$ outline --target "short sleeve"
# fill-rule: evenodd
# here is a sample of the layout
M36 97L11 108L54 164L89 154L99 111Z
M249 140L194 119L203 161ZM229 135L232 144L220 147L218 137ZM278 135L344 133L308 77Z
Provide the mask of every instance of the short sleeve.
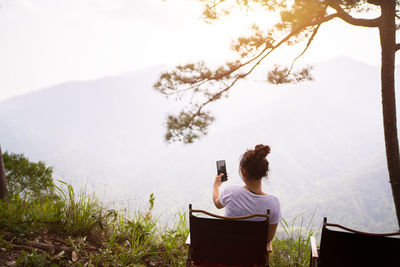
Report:
M222 192L220 195L220 203L225 207L229 201L231 197L232 193L231 187L226 187Z
M274 197L273 209L271 209L270 225L271 224L278 224L282 219L281 211L280 207L280 203L278 199L279 198Z

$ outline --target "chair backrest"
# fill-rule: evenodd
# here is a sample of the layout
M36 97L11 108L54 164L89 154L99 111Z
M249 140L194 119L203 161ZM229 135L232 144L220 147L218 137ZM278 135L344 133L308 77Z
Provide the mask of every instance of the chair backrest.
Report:
M396 266L400 266L400 233L386 233L380 234L361 232L336 224L328 224L325 217L322 232L320 248L320 253L318 259L318 267L355 266L383 266L387 267ZM328 227L333 227L340 228L347 232L328 229ZM397 237L390 237L392 236L399 236Z
M269 211L265 214L258 214L242 217L228 217L220 216L201 210L192 210L191 204L189 207L190 233L190 256L191 260L196 261L206 262L210 264L243 265L248 265L252 264L267 265L267 241L269 218ZM247 221L243 220L256 216L261 216L266 219L262 221ZM216 218L207 218L195 216L192 213L200 212Z

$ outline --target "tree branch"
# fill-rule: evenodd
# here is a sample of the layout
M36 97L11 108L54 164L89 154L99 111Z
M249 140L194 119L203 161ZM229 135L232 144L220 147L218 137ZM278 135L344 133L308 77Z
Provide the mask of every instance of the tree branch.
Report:
M316 29L313 33L309 40L305 49L301 55L299 57L307 50L315 36L321 24L330 20L336 17L337 15L336 13L325 17L311 25L308 25L301 27L295 31L291 32L269 51L263 56L262 56L260 60L256 62L252 68L246 73L242 75L244 76L239 78L243 78L250 74L255 68L256 66L260 64L263 59L284 43L288 41L289 39L302 31L308 27L318 25ZM261 53L264 53L265 49L264 51Z
M395 51L398 51L400 48L400 43L397 43L395 46Z
M242 79L248 76L264 59L266 57L270 54L276 49L286 42L292 37L299 33L300 31L304 29L304 28L298 30L290 32L289 34L282 39L279 43L274 46L264 55L251 67L249 71L236 77L232 82L231 84L230 84L222 90L215 94L206 101L202 103L199 107L197 111L193 116L192 119L198 114L200 113L203 107L217 99L225 92L232 88L235 83L240 79ZM252 59L242 65L242 66L246 65L259 58L267 49L264 49L262 52ZM306 48L302 54L306 51L309 46L317 31L318 30L315 30L308 43L306 47ZM329 20L333 18L333 16L331 16ZM318 29L320 25L319 23L317 29Z
M315 37L321 25L322 24L318 24L311 35L306 45L306 46L302 52L293 60L290 68L288 74L290 74L293 69L295 62L307 51Z
M340 5L333 1L328 1L328 5L337 11L336 15L341 19L346 22L352 25L366 27L379 27L380 22L382 17L378 17L373 19L367 19L355 18L348 14Z
M182 93L190 90L201 91L199 87L209 81L214 90L218 88L213 87L214 83L219 83L218 90L214 91L206 90L203 94L206 98L195 105L191 103L191 107L186 111L182 111L178 116L170 115L167 122L168 131L165 136L166 140L176 140L190 143L200 136L205 134L209 125L214 119L208 112L203 111L204 107L213 102L219 99L225 94L240 80L245 78L269 55L278 48L284 44L290 42L292 38L299 36L303 32L310 32L311 36L309 37L305 47L292 63L291 70L295 61L303 55L310 45L317 33L320 25L333 19L340 16L336 13L327 15L315 16L308 20L304 20L296 25L291 25L292 27L285 27L280 29L278 24L277 29L282 31L286 29L286 34L279 39L274 44L270 42L261 45L251 52L252 56L246 58L242 57L243 61L239 60L227 64L228 68L222 68L212 71L208 69L205 73L199 66L199 76L194 76L193 83L188 77L184 76L177 72L170 73L166 73L154 87L160 91L167 95L171 95L175 93ZM176 67L180 72L189 73L198 70L192 66ZM167 92L187 83L189 86L174 92ZM300 77L300 80L295 76L296 81L305 80ZM162 79L166 80L163 86ZM189 79L189 83L185 81Z
M302 54L297 57L300 57L307 50L315 36L321 24L325 22L329 21L334 18L337 17L337 13L326 16L312 25L308 25L300 27L296 30L291 32L282 39L275 46L271 47L266 47L257 55L230 72L231 73L243 67L260 58L250 69L249 71L243 74L239 75L233 80L231 84L230 84L220 91L212 96L206 101L201 104L193 115L190 120L191 121L199 114L200 114L202 109L208 104L219 98L222 94L226 92L231 88L232 88L237 81L246 77L263 61L265 57L266 57L276 49L289 40L289 39L308 27L317 25L317 26L310 38ZM266 54L265 52L269 49L270 49Z

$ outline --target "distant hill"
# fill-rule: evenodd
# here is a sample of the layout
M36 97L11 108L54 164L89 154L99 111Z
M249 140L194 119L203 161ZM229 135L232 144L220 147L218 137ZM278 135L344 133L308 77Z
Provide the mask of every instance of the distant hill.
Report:
M155 192L157 212L167 218L178 210L186 210L188 202L198 207L212 210L211 187L215 174L215 159L226 159L231 183L240 183L238 172L239 157L247 149L259 143L269 144L272 149L269 159L271 168L270 177L265 183L265 191L277 195L280 199L284 217L289 218L303 213L307 218L317 208L314 221L319 224L326 215L329 220L370 231L390 231L396 229L396 223L385 159L380 96L379 69L344 57L317 64L314 73L315 81L296 85L274 86L261 82L244 81L232 90L230 97L210 106L217 119L205 138L191 145L166 144L163 139L167 113L179 110L182 104L164 98L151 88L165 66L158 66L131 73L97 79L92 81L77 81L64 83L0 102L0 139L3 150L24 154L33 160L43 160L54 167L56 174L75 185L86 185L89 190L97 192L108 203L122 202L133 207L144 205L150 192Z

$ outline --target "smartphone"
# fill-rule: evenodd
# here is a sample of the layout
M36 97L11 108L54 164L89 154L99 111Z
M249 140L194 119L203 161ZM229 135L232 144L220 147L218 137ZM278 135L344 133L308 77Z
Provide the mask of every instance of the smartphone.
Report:
M220 173L224 173L224 174L221 179L222 182L227 181L227 177L226 166L225 160L218 160L217 162L216 160L217 170L217 174L219 175Z

